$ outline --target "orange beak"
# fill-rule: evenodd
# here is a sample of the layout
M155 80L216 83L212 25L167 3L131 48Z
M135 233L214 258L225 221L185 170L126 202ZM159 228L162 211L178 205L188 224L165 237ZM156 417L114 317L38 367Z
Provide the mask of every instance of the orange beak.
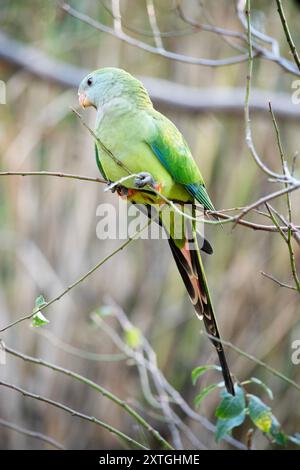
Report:
M79 94L79 103L81 107L85 108L91 106L92 106L92 104L88 99L86 96L87 95L83 92L84 93Z

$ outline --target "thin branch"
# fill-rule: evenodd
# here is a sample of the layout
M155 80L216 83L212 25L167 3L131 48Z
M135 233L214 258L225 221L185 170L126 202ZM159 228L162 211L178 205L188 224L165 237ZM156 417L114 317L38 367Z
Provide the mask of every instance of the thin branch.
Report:
M234 31L230 30L224 28L209 24L200 23L197 21L193 19L188 17L184 11L181 4L178 4L176 7L177 12L179 17L185 22L189 24L198 30L200 30L215 33L219 35L234 38L240 39L244 41L246 40L246 36L245 34L238 31Z
M89 176L70 174L61 172L43 171L0 171L0 176L33 176L46 176L62 178L67 178L98 183L107 184L106 180L102 178L88 177ZM275 226L269 225L259 224L241 219L242 220L237 220L223 213L226 211L233 210L238 210L238 208L234 208L232 209L227 209L215 211L209 211L209 214L218 216L220 219L234 221L239 224L246 227L259 231L273 232L277 232L278 230ZM292 233L298 233L300 226L292 226ZM280 226L281 230L285 232L288 231L288 227L284 226Z
M105 257L87 272L64 290L62 292L39 308L39 311L42 311L61 299L64 296L81 283L97 270L106 262L119 252L129 245L133 241L151 222L151 220L139 230L135 232L133 236L129 238L115 250ZM0 329L0 332L3 332L12 327L26 320L30 319L35 315L35 311L31 312L31 313L19 318L16 320L5 326Z
M170 432L176 449L183 449L183 447L179 431L181 420L177 415L171 408L170 403L169 396L164 387L163 381L160 374L156 373L152 375L154 384L158 393L161 409L164 415L168 420ZM143 337L143 348L146 355L146 359L153 365L155 370L158 370L157 359L156 355L147 340ZM125 321L127 324L127 316ZM132 326L130 323L129 325L131 328Z
M271 373L295 388L299 391L300 391L300 385L295 382L271 366L252 355L242 350L230 342L222 339L217 339L217 341L230 348L238 354L263 367ZM212 339L212 336L207 333L208 332L202 331L202 334Z
M290 261L292 272L297 291L300 293L300 283L299 276L298 276L296 264L294 251L292 245L291 240L289 237L288 245Z
M295 258L291 237L291 233L290 229L288 232L288 236L287 236L282 232L279 230L282 236L282 237L287 244L288 248L292 273L296 288L296 289L300 294L300 281L298 276ZM270 206L271 205L266 204L272 219L274 223L278 228L279 226L278 222L272 212L276 212L275 209ZM279 215L281 218L280 214Z
M246 143L254 160L259 168L265 173L269 176L278 179L286 179L285 175L281 175L269 169L261 160L256 150L255 146L253 142L251 124L249 107L249 103L250 97L252 80L253 64L253 52L252 41L251 18L251 14L250 12L251 4L250 0L247 0L246 14L247 22L248 53L248 70L246 82L245 107L245 137Z
M184 12L181 4L179 3L176 8L177 14L183 21L199 31L205 31L215 33L226 43L231 47L241 52L245 52L245 47L241 46L233 41L233 39L239 39L245 42L246 38L245 34L237 31L233 31L218 27L212 24L212 21L208 24L199 23L199 22L191 18L187 17L186 13ZM208 15L206 13L206 20Z
M252 36L256 38L260 41L266 42L271 45L271 51L261 46L257 43L254 43L253 46L257 52L263 58L269 61L276 63L283 69L297 76L300 76L300 72L293 62L281 56L278 41L274 38L265 34L258 30L253 26L251 26ZM246 13L249 8L245 7L247 0L237 0L237 9L238 17L242 25L247 32L248 28L248 21Z
M73 346L63 341L51 332L50 330L40 328L35 330L35 333L42 336L48 340L52 344L56 347L73 356L78 357L86 360L98 362L116 362L123 361L128 358L122 353L100 354L96 353Z
M129 175L133 174L132 173L129 168L108 149L95 133L88 125L84 120L81 115L75 108L71 107L72 112L78 117L82 124L88 131L91 135L95 141L95 143L99 144L100 148L119 166Z
M284 283L276 278L272 275L264 272L265 271L261 271L261 274L265 277L273 281L281 287L287 288L292 290L296 290L298 289L294 286Z
M286 223L288 229L286 235L279 229L280 232L284 240L287 244L288 248L292 273L297 291L300 293L300 282L297 271L294 252L292 244L292 235L293 237L292 228L292 210L290 196L289 192L287 192L286 197L287 208L288 214L288 223ZM290 175L287 164L284 157L284 152L282 144L281 139L279 128L273 111L271 103L269 103L269 107L276 135L276 138L280 156L283 173L286 175L287 179L289 179ZM271 213L271 208L274 213L274 209L267 205L268 210L270 214L275 225L279 228L279 225ZM285 222L283 217L279 214L280 220ZM290 187L286 181L285 188ZM294 237L298 244L298 236Z
M288 231L292 236L299 246L300 244L300 237L299 226L295 226L291 221L291 223L287 221L286 220L282 214L280 214L272 205L272 211L276 214L279 219L284 225L282 226L278 224L273 227L275 231L279 231L284 234ZM270 215L263 212L255 209L254 211L260 214L270 218L272 221L272 217ZM269 203L267 204L271 207Z
M49 404L55 407L65 411L73 416L78 417L86 421L91 422L105 429L116 436L134 446L144 450L149 450L149 449L129 436L110 425L92 416L89 416L75 410L59 402L50 399L43 396L32 393L22 388L10 383L1 380L0 385L7 388L18 392L22 394L23 396L32 398L39 401Z
M277 6L277 8L281 21L286 37L288 43L296 64L300 72L300 58L298 54L297 50L290 32L283 8L281 0L276 0Z
M89 16L80 12L67 3L59 3L59 6L70 15L98 30L109 34L126 43L144 50L151 53L170 59L186 63L205 66L215 67L232 65L247 61L248 57L248 54L237 55L223 59L210 59L198 58L175 53L164 49L159 49L144 42L136 39L126 34L123 30L119 31L93 19ZM283 68L291 73L299 76L300 73L293 63L282 57L276 52L271 52L264 48L258 45L254 45L258 54L264 58L279 64Z
M278 232L278 228L276 226L272 225L259 224L242 219L234 221L238 224L252 229L254 229L252 230L271 232ZM209 214L216 216L221 219L227 220L228 219L232 219L232 217L227 215L222 212L224 211L209 211ZM280 226L280 228L283 232L287 232L289 227L285 226ZM293 229L293 233L297 233L300 227L295 225Z
M279 50L279 46L278 41L274 38L265 34L257 29L253 26L252 27L252 35L259 40L271 45L272 51L272 52L276 57L279 56L280 51ZM247 31L248 26L247 25L247 20L245 11L246 7L246 1L248 0L237 0L236 5L236 9L238 17L244 29Z
M239 223L242 218L252 210L264 204L269 201L273 200L281 196L299 189L300 187L300 182L298 182L298 183L274 192L262 197L253 203L248 206L237 216L230 218L232 219L230 220L235 222L235 224Z
M112 8L112 12L114 32L115 30L116 34L118 34L122 35L123 33L122 27L122 23L120 7L120 0L111 0Z
M29 430L13 423L11 422L0 418L0 426L10 429L19 433L30 437L44 442L51 445L52 446L57 449L62 450L66 450L65 447L54 439L43 434L39 432Z
M192 57L165 50L160 50L155 47L134 38L126 34L125 32L116 30L106 25L75 9L70 5L66 3L59 3L60 7L70 15L98 30L107 33L128 44L139 48L151 53L162 56L166 58L171 59L185 63L188 63L198 65L214 67L237 64L246 61L248 57L247 54L238 55L223 59L216 59L216 60Z
M165 50L163 44L162 39L158 25L157 20L154 3L153 0L146 0L146 7L150 25L152 30L156 46L158 50L164 52Z
M158 367L156 361L154 364L151 358L145 358L140 349L136 350L129 347L113 328L112 328L104 321L99 319L97 315L93 314L92 317L93 321L110 337L115 345L130 358L134 361L136 365L147 369L151 375L159 375L161 382L173 403L177 405L186 416L198 423L210 432L214 433L216 429L214 425L209 420L192 409L176 389L172 387ZM116 312L116 316L123 331L126 331L133 326L128 319L126 315L121 308L113 304ZM230 436L226 436L225 440L233 446L239 449L245 450L245 446L240 442ZM143 347L147 341L142 334L141 336L141 340Z
M168 31L159 31L156 33L153 31L149 31L129 25L129 24L124 21L122 17L122 24L125 29L136 34L143 36L152 38L158 35L161 37L170 38L190 35L198 32L198 29L193 27L193 28L184 29ZM101 5L110 16L114 19L116 18L113 13L105 3L104 1L100 0Z
M106 180L102 178L97 178L80 175L70 174L61 172L41 171L0 171L0 176L15 176L13 175L22 176L46 176L62 178L67 178L93 182L107 184ZM252 222L244 220L231 217L223 213L226 209L219 211L209 211L209 214L218 216L220 219L227 220L234 222L246 227L254 229L254 230L270 232L277 232L278 230L275 226L269 225L259 224ZM297 233L300 227L296 226L292 226L292 233ZM288 227L284 226L280 226L282 231L288 231ZM258 205L264 203L260 201ZM205 223L209 223L209 221L204 221ZM249 205L247 207L243 209L248 209ZM274 197L277 197L276 192ZM180 212L181 215L185 213ZM242 218L244 215L242 213Z
M160 104L187 112L207 112L240 114L244 112L245 90L241 88L199 88L187 86L167 80L152 77L140 76L139 78L147 89L152 100L156 104ZM56 60L37 48L23 43L12 38L0 31L0 58L8 63L11 63L28 71L41 79L46 80L65 87L77 88L82 78L88 74L89 70ZM273 104L273 108L277 115L289 119L300 119L300 108L292 104L289 93L267 93ZM265 113L267 111L265 91L252 88L250 105L252 113L257 112Z
M274 214L275 210L270 204L266 203L265 204L270 215L271 219L272 220L274 224L277 228L280 234L284 240L285 242L289 242L288 241L287 235L281 230L279 223Z
M279 151L283 173L289 178L289 174L284 156L284 153L281 138L279 128L273 111L271 102L269 102L269 107L272 118L272 120L274 127L276 136L277 144ZM286 197L288 213L289 222L290 226L292 222L292 216L291 203L289 193L287 193ZM291 235L291 230L289 227L288 232L288 240L290 243ZM285 183L285 187L288 187L288 183Z
M111 152L88 125L77 110L71 107L71 109L74 113L80 120L83 125L89 132L91 134L95 141L107 155L109 157L119 166L127 173L127 176L121 178L117 181L113 182L109 187L111 189L115 187L125 181L129 179L134 178L139 175L134 173L117 157ZM177 207L176 202L181 202L179 201L170 200L151 185L148 184L143 188L153 193L157 196L157 203L159 204L163 201L168 205L176 212L180 215L192 221L198 221L198 219L181 210ZM210 220L205 222L210 223Z
M38 358L31 357L13 349L6 346L4 346L6 352L25 361L33 364L40 365L70 377L84 384L100 393L100 394L120 407L153 436L153 438L161 444L163 448L171 450L173 449L168 442L140 415L129 405L124 401L103 387L89 379L81 375L59 366L53 364Z
M3 176L48 176L53 177L74 179L84 181L94 182L98 183L107 184L106 180L102 178L98 178L72 174L60 172L46 171L0 171L0 177Z

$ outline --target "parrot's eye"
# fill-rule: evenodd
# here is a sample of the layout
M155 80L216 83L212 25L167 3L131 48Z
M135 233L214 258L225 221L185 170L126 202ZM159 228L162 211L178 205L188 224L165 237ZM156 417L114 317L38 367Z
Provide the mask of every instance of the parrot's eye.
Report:
M92 79L93 78L88 78L87 83L88 86L91 86L93 82Z

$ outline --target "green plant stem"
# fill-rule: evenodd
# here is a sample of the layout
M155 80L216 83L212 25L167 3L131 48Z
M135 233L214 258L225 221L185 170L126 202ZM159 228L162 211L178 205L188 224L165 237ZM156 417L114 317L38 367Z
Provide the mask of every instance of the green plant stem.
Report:
M107 398L123 409L156 439L165 449L172 450L172 446L138 413L129 405L124 401L103 387L89 379L81 375L69 370L38 358L31 357L13 349L6 346L4 346L6 352L11 355L33 364L40 365L70 377L84 384L100 393L103 396Z
M277 8L286 37L288 43L295 62L300 72L300 58L297 51L296 47L291 34L289 28L283 8L281 0L276 0L277 6Z
M283 374L275 369L271 366L252 355L242 350L228 341L219 339L215 339L217 341L224 345L228 347L237 353L255 363L263 367L271 373L282 380L291 385L299 391L300 391L300 385L295 382L287 377ZM205 332L203 332L204 335L212 339L215 338Z
M47 398L43 396L32 393L19 387L15 385L1 380L0 385L7 388L18 392L22 394L23 396L32 398L39 401L49 404L55 407L63 410L74 416L78 417L82 419L93 423L105 429L111 433L117 436L122 440L124 440L130 444L144 450L149 450L149 449L129 436L110 425L92 416L89 416L75 410L61 403Z
M131 237L127 239L124 243L100 261L93 267L87 272L55 297L53 298L38 309L39 311L43 311L51 305L58 301L64 296L86 279L97 270L106 262L119 252L129 245L151 222L151 219L146 224ZM0 333L5 331L10 328L20 323L33 317L36 312L34 308L33 312L32 312L16 320L5 326L0 329Z

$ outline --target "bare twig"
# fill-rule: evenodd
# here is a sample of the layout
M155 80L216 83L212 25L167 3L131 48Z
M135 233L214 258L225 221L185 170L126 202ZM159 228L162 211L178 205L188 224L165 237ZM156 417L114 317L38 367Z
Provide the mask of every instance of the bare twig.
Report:
M274 223L278 229L282 237L286 243L288 248L292 273L297 291L300 293L300 282L297 271L294 252L292 244L292 236L295 236L292 232L292 210L290 196L289 192L287 192L286 197L287 208L288 214L288 224L285 220L280 214L277 214L282 223L283 222L286 223L287 229L287 235L281 230L277 221L271 212L276 212L272 207L267 204L267 208ZM284 152L282 144L281 139L279 128L272 107L271 103L269 103L269 107L276 135L277 144L279 151L283 173L286 175L288 180L291 174L289 171L287 164L284 157ZM285 186L286 190L289 188L289 184L286 181ZM293 238L295 238L298 244L298 236Z
M293 290L297 290L296 287L288 284L284 283L276 278L272 275L264 272L265 271L261 271L261 274L265 277L273 281L281 287L287 288Z
M237 216L231 218L231 220L235 222L235 224L239 223L242 218L252 210L264 204L269 201L273 200L288 193L290 193L300 188L300 182L298 182L298 183L274 192L262 197L253 203L248 206Z
M242 219L238 220L236 218L235 223L236 223L243 226L253 229L253 230L271 232L278 232L277 226L271 225L259 224ZM219 218L223 220L232 219L232 217L228 215L223 213L223 211L209 211L209 214L215 215ZM289 227L285 226L280 226L280 228L283 232L287 232ZM295 225L293 229L293 233L297 233L300 227Z
M190 112L207 112L240 114L244 112L244 99L245 92L243 88L199 88L187 86L167 80L151 77L140 76L139 78L145 85L153 102L158 105L162 104L169 107ZM0 31L0 57L6 61L23 68L38 77L65 87L77 88L82 78L88 74L89 70L56 60L41 50L16 40ZM289 93L267 93L273 104L273 109L278 116L290 119L300 119L300 108L292 104ZM251 89L250 105L252 113L257 112L267 112L265 91L257 89Z
M61 172L41 171L0 171L0 176L48 176L53 177L74 179L99 183L107 184L106 180L102 178L97 178L80 175L70 174ZM208 214L216 215L219 218L225 221L227 220L258 231L275 232L279 231L276 226L260 224L240 219L237 217L232 217L223 213L230 209L225 209L218 211L208 211ZM297 233L300 228L299 226L295 226L293 225L291 229L293 233ZM249 209L251 210L260 205L264 203L264 200L260 199L257 205L254 203L254 208L252 207ZM290 229L286 226L280 226L280 229L285 232L286 232ZM215 223L215 221L200 220L201 222L208 223ZM272 195L271 199L281 196L281 192L277 197L277 193ZM292 188L288 191L292 191L298 188ZM248 211L248 206L242 209ZM187 215L181 211L178 213L185 215ZM130 175L130 177L134 177L136 175ZM243 218L245 214L243 212L242 216Z
M35 330L36 334L40 335L47 339L48 341L56 347L73 356L82 358L86 360L98 362L114 362L123 361L128 358L122 353L100 354L79 348L73 346L63 341L51 332L50 330L40 328Z
M164 52L164 48L161 35L158 27L157 20L154 3L153 0L146 0L146 5L149 21L153 34L156 46L158 50Z
M259 40L271 45L272 52L275 56L279 56L279 46L277 40L272 37L265 34L258 30L253 26L252 27L252 32L253 36ZM245 31L247 31L248 26L247 25L247 19L245 11L247 8L247 0L237 0L236 3L236 7L237 15Z
M155 356L154 350L148 357L144 356L143 351L145 347L149 350L151 347L144 336L140 333L141 348L135 350L129 347L114 329L108 325L108 323L99 318L95 313L92 316L93 321L109 336L117 347L125 354L134 361L137 366L147 370L152 378L157 375L160 379L161 383L168 395L171 404L171 402L178 406L185 415L189 418L200 424L206 429L211 432L215 433L215 426L206 418L193 410L184 399L177 390L172 387L158 367L156 360L152 361ZM123 331L127 331L128 329L133 327L126 315L120 307L113 303L115 314ZM224 439L234 447L241 449L247 448L243 444L227 435ZM150 399L149 404L153 405L153 400ZM154 405L157 409L157 403L156 399Z
M266 202L265 204L270 215L272 222L273 220L274 226L276 226L280 234L286 243L287 241L288 243L288 238L286 234L281 230L279 223L274 215L275 210L271 205Z
M179 3L176 8L179 17L185 22L191 25L194 29L210 32L215 33L222 36L228 37L235 38L245 41L246 40L246 36L243 32L229 30L224 28L209 24L204 24L197 21L187 16L183 9L181 4Z
M158 35L162 38L173 37L187 36L188 35L197 33L199 29L192 27L192 28L176 30L168 31L160 31L156 32L143 29L132 26L124 21L122 17L122 24L125 29L129 31L143 36L152 38ZM115 20L115 16L112 10L107 6L103 0L100 0L102 6L109 15Z
M288 245L290 260L291 267L292 269L292 273L296 287L297 290L300 294L300 282L298 274L296 265L295 256L290 238L289 237Z
M299 391L300 391L300 385L295 382L271 366L252 355L242 350L230 342L222 339L218 339L217 341L230 348L234 351L240 355L261 366L267 370L274 375L290 385L291 385ZM201 333L210 338L213 338L207 332L203 331Z
M286 161L285 161L283 148L279 129L275 116L274 112L273 111L271 102L269 102L269 107L275 131L277 143L279 151L283 173L284 173L288 179L290 174L288 170ZM292 216L291 205L290 196L288 192L286 196L289 223L291 226L292 220ZM291 235L291 231L289 227L288 232L288 238L290 242ZM285 183L285 187L288 187L288 183Z
M98 178L72 174L60 172L46 171L0 171L0 177L3 176L46 176L62 178L73 179L92 182L107 184L106 180L102 178Z
M151 53L162 56L166 58L186 63L205 66L215 67L228 65L232 65L247 61L248 57L248 54L243 54L230 57L223 59L210 59L198 58L175 53L167 50L158 48L140 40L134 38L128 35L120 28L112 28L75 9L69 3L59 3L60 7L70 15L98 30L107 33L128 44L139 48ZM269 51L265 48L255 44L255 54L258 54L268 60L273 61L289 72L299 76L300 73L294 64L280 56L277 50ZM261 34L264 38L273 44L276 42L273 38ZM217 27L210 30L219 34L224 34L217 31ZM119 20L118 26L120 26L120 22Z
M282 237L286 243L288 247L290 262L292 273L297 291L300 293L300 282L297 271L294 252L292 244L291 233L290 229L287 235L285 235L280 229L279 231ZM272 219L274 223L279 228L279 224L272 212L274 212L274 207L273 209L270 205L266 204L269 211Z
M32 364L40 365L70 377L84 384L100 393L104 397L108 399L120 407L134 419L139 424L151 434L155 440L157 440L162 446L164 448L171 450L172 448L168 442L140 415L129 405L124 401L103 387L89 379L77 373L73 372L68 369L58 366L38 358L31 357L13 349L8 347L5 344L5 351L10 354Z
M98 183L107 184L106 180L102 178L71 174L61 172L43 171L0 171L0 176L45 176L80 180ZM216 215L219 219L225 220L229 219L229 221L234 222L243 226L259 231L274 232L278 231L277 227L270 225L260 224L241 219L238 220L237 218L229 216L223 212L233 210L238 210L238 208L233 209L226 209L215 211L208 211L208 214ZM291 228L293 234L298 233L300 226L294 226L294 224ZM288 226L279 226L284 233L288 231ZM208 223L211 221L201 220L201 222ZM259 201L260 206L263 202ZM248 206L242 209L248 209ZM131 178L135 175L130 175ZM179 214L182 214L181 210Z
M271 51L266 48L261 46L256 42L252 43L257 53L260 53L260 57L278 64L281 68L295 75L299 76L300 72L293 62L281 56L278 41L274 38L265 34L258 30L253 26L251 26L252 36L259 40L271 45ZM249 9L247 4L247 0L237 0L237 14L246 32L248 29L248 23L247 12Z
M263 172L272 177L281 180L286 180L285 175L281 175L269 169L261 160L256 150L255 146L253 142L251 124L249 107L249 103L251 88L253 65L253 54L252 41L251 18L250 7L251 3L250 0L247 0L246 16L247 20L247 27L248 49L248 71L246 83L245 108L245 139L249 150L253 158L257 165Z
M247 54L238 55L223 59L210 59L198 58L175 53L164 49L162 50L148 44L140 40L138 40L128 35L123 31L117 30L106 25L75 9L70 5L66 3L59 3L62 9L72 16L89 25L98 30L109 34L128 44L142 49L148 52L181 62L205 66L215 67L227 65L232 65L247 61Z
M105 429L118 437L122 440L140 449L149 450L144 445L138 442L129 436L110 425L92 416L87 415L77 411L59 402L50 399L45 397L28 391L20 387L10 383L0 380L0 386L2 386L20 393L25 397L29 397L34 399L51 405L55 407L65 411L73 416L78 417L86 421L91 422Z
M52 446L57 449L61 450L65 450L65 447L54 439L39 432L33 431L22 427L11 422L0 418L0 426L2 426L17 432L19 433L30 437L44 442Z
M290 32L288 24L286 20L285 14L283 8L281 0L276 0L277 6L277 8L281 21L286 37L288 43L296 64L300 72L300 58L298 54L297 50Z
M87 272L73 283L70 285L62 292L39 308L39 311L42 311L47 308L54 303L58 301L64 296L86 279L98 269L107 261L113 257L116 254L122 250L134 240L151 222L151 220L139 230L135 232L133 236L129 238L115 250L105 257ZM12 327L26 320L30 319L35 315L35 311L31 312L31 313L19 318L16 320L5 326L0 329L0 332L3 332Z
M95 133L87 124L84 120L81 115L75 108L71 107L72 112L79 118L82 124L88 131L91 135L95 141L106 154L119 166L129 175L133 175L130 169L119 159L108 149Z

